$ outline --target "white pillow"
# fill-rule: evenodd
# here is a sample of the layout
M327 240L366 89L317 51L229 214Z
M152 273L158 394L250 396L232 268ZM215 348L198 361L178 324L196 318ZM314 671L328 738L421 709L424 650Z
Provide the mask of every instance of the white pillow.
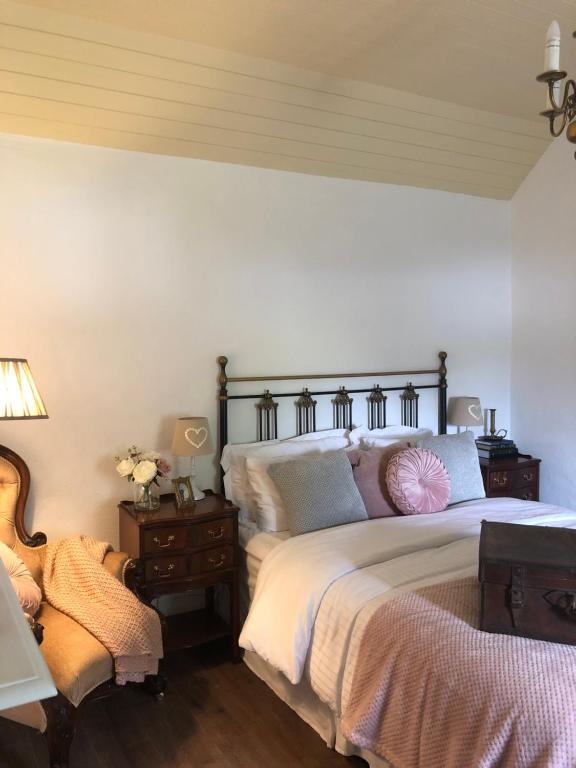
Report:
M382 428L370 430L367 426L361 426L354 429L350 432L349 437L352 444L362 447L384 447L400 440L405 441L417 441L425 439L434 435L430 429L422 428L417 428L400 425L393 425Z
M334 437L347 438L347 445L349 445L349 439L350 431L347 429L338 428L340 429L328 429L307 433L282 441L283 442L291 442L315 440L330 438Z
M262 447L278 443L278 439L244 444L227 444L222 451L221 466L225 473L224 478L224 486L226 497L242 510L250 519L255 519L255 513L253 497L246 471L246 457Z
M290 457L298 457L339 450L348 447L350 441L345 437L330 437L330 438L296 441L283 441L275 445L262 448L247 457L246 466L249 481L256 509L256 522L260 529L267 531L283 531L289 528L287 516L284 504L275 484L268 473L268 467L273 463L283 462Z

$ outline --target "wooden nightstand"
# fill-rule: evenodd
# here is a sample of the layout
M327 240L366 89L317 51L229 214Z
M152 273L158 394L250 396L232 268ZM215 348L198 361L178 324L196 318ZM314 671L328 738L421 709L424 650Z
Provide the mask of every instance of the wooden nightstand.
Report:
M480 458L480 465L487 497L511 497L524 500L539 501L539 467L541 460L527 455L520 454L513 457L504 457L492 459Z
M163 595L188 592L202 588L206 590L205 609L165 617L165 645L167 651L195 646L225 636L231 636L233 660L239 660L238 636L239 624L238 509L218 494L209 493L192 508L178 509L172 493L161 496L161 506L157 511L144 513L135 510L133 503L123 502L119 505L120 548L135 559L132 586L134 591L146 604ZM226 585L229 591L230 605L230 621L226 622L214 611L214 587L219 584Z

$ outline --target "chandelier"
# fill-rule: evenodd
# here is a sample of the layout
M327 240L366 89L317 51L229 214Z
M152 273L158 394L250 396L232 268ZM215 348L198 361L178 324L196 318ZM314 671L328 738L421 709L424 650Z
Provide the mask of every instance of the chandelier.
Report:
M560 136L567 125L566 134L567 138L571 143L576 143L576 82L572 79L567 80L562 93L561 83L567 76L567 72L560 70L560 28L557 22L553 20L548 29L545 47L545 71L537 77L537 81L547 83L546 109L539 114L549 119L550 133L555 137ZM576 38L576 31L572 34Z

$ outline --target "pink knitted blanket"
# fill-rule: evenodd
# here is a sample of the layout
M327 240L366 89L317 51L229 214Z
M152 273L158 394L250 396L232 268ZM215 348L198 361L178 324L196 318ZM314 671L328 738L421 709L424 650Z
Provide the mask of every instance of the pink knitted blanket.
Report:
M479 616L479 585L473 577L408 592L380 606L367 625L361 641L350 694L342 716L342 731L349 740L382 756L396 768L572 768L576 765L576 647L482 632L477 629Z
M43 582L45 595L50 604L76 621L101 642L114 658L117 684L123 685L127 682L142 682L146 675L157 674L159 660L163 655L161 628L159 618L155 611L146 606L102 565L106 553L112 549L110 545L86 536L80 536L62 540L46 546L43 572Z

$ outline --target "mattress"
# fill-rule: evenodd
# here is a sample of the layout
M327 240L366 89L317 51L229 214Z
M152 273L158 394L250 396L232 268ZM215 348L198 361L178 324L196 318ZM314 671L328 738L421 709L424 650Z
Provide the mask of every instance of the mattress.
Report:
M240 520L238 529L241 552L241 577L240 594L241 598L240 605L242 622L246 616L253 597L257 578L263 561L271 551L290 536L289 531L275 532L269 532L260 530L253 521Z

